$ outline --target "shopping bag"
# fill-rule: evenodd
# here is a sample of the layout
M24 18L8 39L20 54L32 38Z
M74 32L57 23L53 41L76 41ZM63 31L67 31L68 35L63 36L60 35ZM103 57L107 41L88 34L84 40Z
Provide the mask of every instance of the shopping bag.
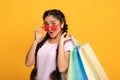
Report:
M78 45L77 42L73 36L71 37L74 45L74 48L70 54L70 61L68 70L68 74L66 75L68 75L68 79L66 80L109 80L103 68L95 54L91 47L89 43L87 43L83 45ZM77 71L77 67L78 68L82 69L81 70L81 71L78 69ZM79 59L78 61L77 63L77 59ZM78 64L79 62L79 66Z
M70 60L68 72L68 80L88 80L84 67L82 61L80 57L79 50L80 46L77 46L71 51L70 56Z
M73 55L74 51L73 49L70 54L70 60L68 72L68 80L76 80L76 75L75 62L75 57L74 53Z
M76 67L75 65L76 71L76 77L77 79L75 80L88 80L86 73L84 68L83 63L80 56L81 56L79 52L79 50L80 46L76 46L74 50L75 60L76 64L75 62Z
M79 50L83 64L88 78L88 80L109 80L103 68L95 54L89 43L85 43L87 44L82 45L80 49Z

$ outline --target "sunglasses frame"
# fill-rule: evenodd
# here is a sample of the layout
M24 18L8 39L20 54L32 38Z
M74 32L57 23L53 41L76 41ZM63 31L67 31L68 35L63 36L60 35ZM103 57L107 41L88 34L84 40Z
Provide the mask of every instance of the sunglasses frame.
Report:
M57 28L59 24L56 25L54 24L50 26L45 26L47 25L43 24L42 29L47 32L49 31L49 27L50 29L51 30L56 31Z

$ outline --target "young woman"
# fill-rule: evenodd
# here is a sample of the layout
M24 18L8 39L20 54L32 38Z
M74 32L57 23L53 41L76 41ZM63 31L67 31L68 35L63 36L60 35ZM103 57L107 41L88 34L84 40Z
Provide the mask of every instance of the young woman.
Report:
M72 42L70 37L66 37L66 34L68 29L68 25L66 23L65 17L63 13L59 10L55 9L50 9L52 10L45 11L43 15L43 17L44 25L41 27L37 27L35 33L35 39L31 47L26 56L26 58L25 62L26 66L32 66L34 63L35 67L32 73L31 74L31 80L32 80L32 78L36 73L36 80L65 80L65 74L67 70L69 65L69 61L70 51L72 50L73 46ZM43 39L42 34L39 33L42 27L46 32L46 35Z

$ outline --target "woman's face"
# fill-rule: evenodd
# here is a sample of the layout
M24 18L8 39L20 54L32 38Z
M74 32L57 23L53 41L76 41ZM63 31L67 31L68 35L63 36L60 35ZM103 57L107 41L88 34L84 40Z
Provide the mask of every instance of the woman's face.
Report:
M58 19L57 20L54 16L50 15L46 17L44 21L44 25L46 26L48 34L49 34L51 38L55 38L56 37L60 34L61 34L61 29L63 26L63 25Z

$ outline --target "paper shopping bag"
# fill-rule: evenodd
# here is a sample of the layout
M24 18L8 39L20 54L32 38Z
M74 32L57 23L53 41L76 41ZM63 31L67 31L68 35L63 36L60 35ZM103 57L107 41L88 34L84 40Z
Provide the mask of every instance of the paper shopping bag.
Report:
M76 65L75 63L76 67L75 65L76 70L76 74L77 80L88 80L86 73L84 68L83 63L81 59L81 54L80 56L79 50L80 46L76 46L74 51L75 59Z
M70 54L70 60L68 72L68 80L76 80L76 74L75 63L75 59L74 50L72 50Z
M81 57L85 70L86 74L87 74L88 80L109 80L102 66L99 61L94 52L88 42L87 44L85 44L82 46L81 47L79 50Z
M79 50L80 46L77 46L71 51L70 56L70 60L68 72L68 80L88 80L86 73L84 69L84 68L80 55Z
M74 48L70 54L70 58L68 71L67 75L68 75L66 80L109 80L109 79L106 74L103 68L95 54L91 47L89 43L83 45L79 45L76 40L72 35L71 38L74 45Z

